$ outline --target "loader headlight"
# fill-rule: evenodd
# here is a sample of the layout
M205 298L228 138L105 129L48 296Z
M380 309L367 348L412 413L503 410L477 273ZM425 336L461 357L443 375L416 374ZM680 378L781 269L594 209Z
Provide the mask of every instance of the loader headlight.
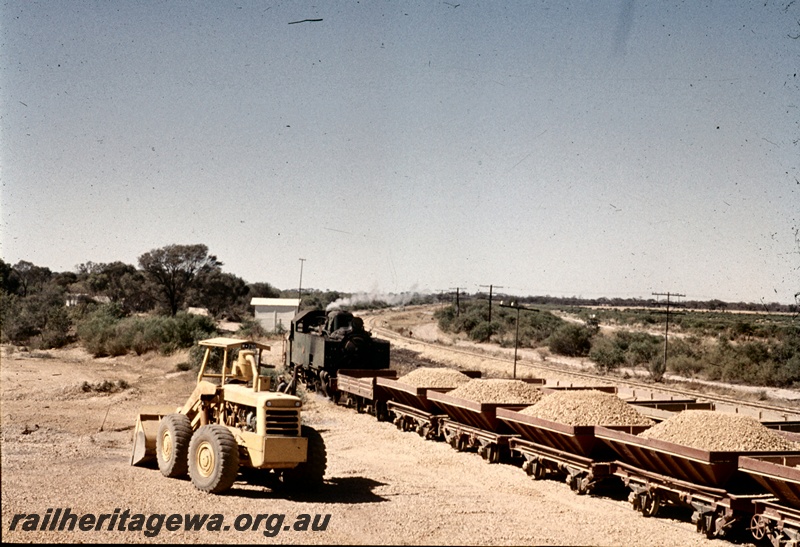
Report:
M296 407L300 407L301 406L301 402L300 401L296 401L295 404Z
M269 407L273 406L272 405L272 402L271 401L267 401L266 405Z

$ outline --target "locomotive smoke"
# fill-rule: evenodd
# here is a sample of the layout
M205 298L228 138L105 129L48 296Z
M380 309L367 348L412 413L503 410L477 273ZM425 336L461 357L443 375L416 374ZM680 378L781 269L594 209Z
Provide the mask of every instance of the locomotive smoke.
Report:
M399 306L406 305L420 294L416 292L404 292L399 294L363 293L356 293L348 297L341 298L331 303L326 307L326 311L338 309L345 307L374 302L383 302L391 306Z

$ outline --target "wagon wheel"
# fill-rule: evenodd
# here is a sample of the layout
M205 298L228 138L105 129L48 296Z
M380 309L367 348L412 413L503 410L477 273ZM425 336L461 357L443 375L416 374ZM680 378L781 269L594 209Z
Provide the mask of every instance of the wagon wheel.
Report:
M657 514L661 504L659 495L655 492L646 492L641 495L639 504L642 515L646 517L652 517Z
M375 404L375 414L378 421L388 421L389 415L388 409L385 402L377 401Z
M497 463L499 460L499 446L494 443L490 443L482 447L483 452L483 456L487 462L492 463Z
M535 480L542 480L545 475L545 468L539 460L532 460L528 468L528 472L531 477Z
M708 539L713 539L716 535L716 528L715 521L716 513L711 512L704 514L701 518L701 522L703 522L703 531Z
M425 439L428 440L436 440L440 439L441 436L437 430L435 426L429 428L427 434L426 432Z
M769 528L768 529L769 521L760 515L753 515L750 525L750 530L753 537L757 540L761 540L767 535Z
M428 424L424 424L417 427L417 432L421 437L426 438L427 438L430 431L430 427Z
M589 493L590 489L590 484L591 482L588 476L575 476L575 490L578 495L585 495Z

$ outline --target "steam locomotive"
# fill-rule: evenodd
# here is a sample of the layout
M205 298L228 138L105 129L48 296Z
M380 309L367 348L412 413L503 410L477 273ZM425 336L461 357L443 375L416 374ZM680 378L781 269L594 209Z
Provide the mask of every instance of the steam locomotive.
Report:
M390 364L390 342L376 338L364 328L363 320L349 312L340 310L325 311L318 309L301 312L293 318L285 343L284 351L285 355L284 360L285 370L292 371L293 376L288 388L291 393L300 381L310 389L337 400L336 380L339 369L362 369L371 370L388 369Z

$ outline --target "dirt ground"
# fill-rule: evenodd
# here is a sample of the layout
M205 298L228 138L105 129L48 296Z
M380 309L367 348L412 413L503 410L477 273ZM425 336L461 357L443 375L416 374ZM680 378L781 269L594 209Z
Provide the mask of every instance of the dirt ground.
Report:
M2 350L0 367L2 478L2 539L7 542L102 543L205 543L551 545L655 546L728 545L723 540L710 541L696 532L684 513L675 512L649 519L632 510L624 495L578 497L563 481L531 481L519 467L503 464L490 465L474 453L458 453L447 444L429 441L313 395L306 397L304 420L321 431L329 452L325 486L316 494L292 495L240 479L226 495L208 495L195 490L190 481L164 478L157 469L129 466L132 430L139 407L150 404L182 404L196 381L195 373L176 371L184 355L166 357L155 355L94 359L79 348L42 352ZM44 522L67 511L78 516L109 514L92 528L87 516L85 530L51 530ZM186 530L184 525L171 526L169 515L221 515L220 529ZM295 524L304 522L301 515L318 516L319 530L296 531ZM281 344L275 341L270 358L279 363ZM147 522L139 530L131 530L136 519Z

